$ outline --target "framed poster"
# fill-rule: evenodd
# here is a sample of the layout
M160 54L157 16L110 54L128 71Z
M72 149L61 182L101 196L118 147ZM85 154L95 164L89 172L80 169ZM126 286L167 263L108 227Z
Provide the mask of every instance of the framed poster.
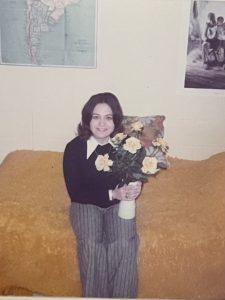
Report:
M0 11L0 64L20 65L43 66L83 67L87 67L92 68L96 67L96 28L97 0L1 0Z
M217 89L221 90L225 89L225 1L217 1L213 0L209 1L199 0L191 0L190 11L188 36L185 74L184 85L185 88L203 89Z

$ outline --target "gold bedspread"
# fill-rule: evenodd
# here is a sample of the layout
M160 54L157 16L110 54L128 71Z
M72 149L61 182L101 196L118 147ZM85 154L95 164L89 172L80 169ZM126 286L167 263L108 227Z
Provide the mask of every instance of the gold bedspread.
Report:
M170 158L171 167L167 170L163 170L144 185L143 191L137 202L137 222L140 239L140 244L138 256L139 280L139 298L174 298L225 299L225 152L215 155L206 160L194 161ZM68 212L70 203L64 183L62 171L62 152L21 150L10 153L0 166L0 295L31 295L35 293L47 296L80 296L79 274L75 251L76 247L76 241L69 223Z

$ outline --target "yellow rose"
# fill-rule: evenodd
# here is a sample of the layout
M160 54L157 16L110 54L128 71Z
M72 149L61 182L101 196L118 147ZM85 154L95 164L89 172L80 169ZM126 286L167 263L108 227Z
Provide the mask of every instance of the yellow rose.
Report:
M107 154L103 155L98 155L98 156L95 162L95 165L98 171L108 171L110 170L110 166L114 165L113 164L113 161L109 159L109 155Z
M142 167L141 169L143 173L148 174L154 174L158 171L157 166L157 159L154 157L148 157L146 156L143 161L142 163Z
M127 139L125 144L124 144L123 148L133 154L135 154L142 146L139 139L138 139L134 137L131 137Z
M141 131L143 128L143 124L139 121L136 122L132 124L131 125L132 130L137 131Z
M169 147L167 142L162 138L158 138L152 142L153 146L161 148L161 150L165 153L168 151Z
M126 138L127 135L121 132L122 133L118 133L111 139L114 144L120 144L123 139Z

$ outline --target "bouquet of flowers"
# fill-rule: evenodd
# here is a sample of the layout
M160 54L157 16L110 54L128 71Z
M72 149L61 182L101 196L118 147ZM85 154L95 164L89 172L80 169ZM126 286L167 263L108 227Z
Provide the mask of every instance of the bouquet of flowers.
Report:
M159 170L157 166L157 160L156 155L157 151L162 150L165 154L168 150L168 145L162 138L158 138L154 141L152 143L154 150L150 155L147 155L145 147L142 143L140 138L143 130L143 124L139 121L132 124L131 133L130 131L129 135L122 133L118 133L112 138L112 142L114 146L112 154L112 159L110 159L108 154L98 156L95 163L97 170L101 171L112 172L119 181L120 182L119 186L126 184L135 184L135 182L139 181L143 183L148 181L148 177L156 174ZM128 219L135 217L135 200L124 201L120 201L119 208L119 216L123 218Z

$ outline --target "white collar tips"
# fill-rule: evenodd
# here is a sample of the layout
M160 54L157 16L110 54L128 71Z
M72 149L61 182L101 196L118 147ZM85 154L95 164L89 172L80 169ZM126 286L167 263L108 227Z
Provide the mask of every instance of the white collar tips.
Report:
M95 150L96 149L98 145L102 146L104 145L99 144L97 140L92 136L87 140L87 153L86 158L88 159ZM111 139L109 139L108 143L112 145Z

